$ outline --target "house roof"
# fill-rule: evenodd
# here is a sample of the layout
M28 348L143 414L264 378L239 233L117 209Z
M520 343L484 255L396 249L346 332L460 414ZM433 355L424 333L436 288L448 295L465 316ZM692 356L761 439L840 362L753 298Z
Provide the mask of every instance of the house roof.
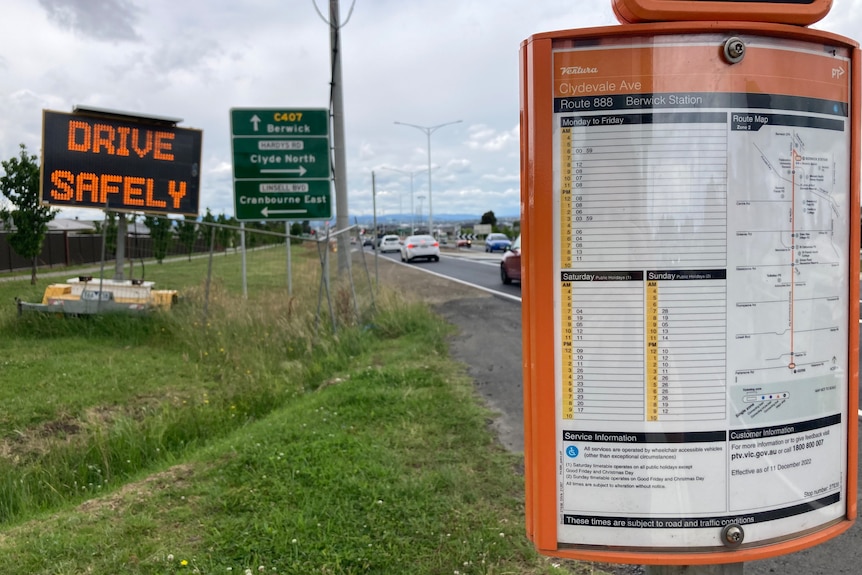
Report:
M72 219L56 218L49 222L48 223L48 229L51 231L95 231L95 227L93 222L89 221Z

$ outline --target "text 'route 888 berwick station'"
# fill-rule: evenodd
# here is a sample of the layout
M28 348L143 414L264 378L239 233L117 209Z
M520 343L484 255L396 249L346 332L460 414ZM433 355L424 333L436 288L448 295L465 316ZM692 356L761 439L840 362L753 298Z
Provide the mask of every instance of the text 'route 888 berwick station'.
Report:
M202 136L201 130L176 127L180 119L134 116L124 112L78 107L72 114L43 110L43 155L41 169L41 202L62 208L78 207L154 213L198 215L199 205L200 171Z

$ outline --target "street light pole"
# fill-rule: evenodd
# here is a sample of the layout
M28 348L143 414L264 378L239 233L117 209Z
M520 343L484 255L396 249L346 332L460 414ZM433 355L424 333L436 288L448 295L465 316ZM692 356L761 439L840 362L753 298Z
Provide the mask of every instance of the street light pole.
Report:
M424 195L420 195L417 197L419 201L419 223L421 227L422 221L422 204L425 197ZM431 233L430 231L429 229L429 233Z
M399 125L403 125L416 128L424 132L427 138L428 175L428 189L429 211L429 233L434 236L433 223L432 186L431 167L431 135L440 128L462 122L462 119L433 126L423 126L396 121L394 123Z
M410 176L410 202L411 224L410 234L415 233L415 212L413 200L414 198L414 176L427 170L427 169L411 171L402 170L383 166L381 169L397 172Z

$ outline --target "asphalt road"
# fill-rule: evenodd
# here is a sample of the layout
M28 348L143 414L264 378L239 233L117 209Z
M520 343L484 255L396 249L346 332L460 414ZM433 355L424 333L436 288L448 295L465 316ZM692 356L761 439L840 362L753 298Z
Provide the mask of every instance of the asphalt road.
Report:
M463 297L433 306L434 310L461 329L450 345L453 356L467 365L478 392L492 409L500 414L493 424L503 445L514 452L523 452L523 437L520 286L502 286L498 273L499 255L485 254L474 248L473 253L442 252L444 256L439 263L409 264L419 270L452 277L452 281L475 284L479 289L474 297ZM862 525L857 521L849 531L838 537L810 549L788 555L746 563L743 570L748 575L857 575L862 573ZM618 575L634 575L647 572L642 566L618 565L602 565L603 569L611 571ZM857 485L857 500L862 500L862 490ZM398 253L385 256L400 262ZM690 575L697 575L700 571L690 570ZM862 448L857 455L862 462ZM495 292L498 297L487 297Z

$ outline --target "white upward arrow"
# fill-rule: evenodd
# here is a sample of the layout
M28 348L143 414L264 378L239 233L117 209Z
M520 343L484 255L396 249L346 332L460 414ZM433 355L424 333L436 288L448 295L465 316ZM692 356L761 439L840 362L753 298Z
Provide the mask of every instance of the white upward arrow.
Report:
M254 127L254 131L258 131L258 127L260 122L261 122L261 120L255 113L250 120L253 123Z

